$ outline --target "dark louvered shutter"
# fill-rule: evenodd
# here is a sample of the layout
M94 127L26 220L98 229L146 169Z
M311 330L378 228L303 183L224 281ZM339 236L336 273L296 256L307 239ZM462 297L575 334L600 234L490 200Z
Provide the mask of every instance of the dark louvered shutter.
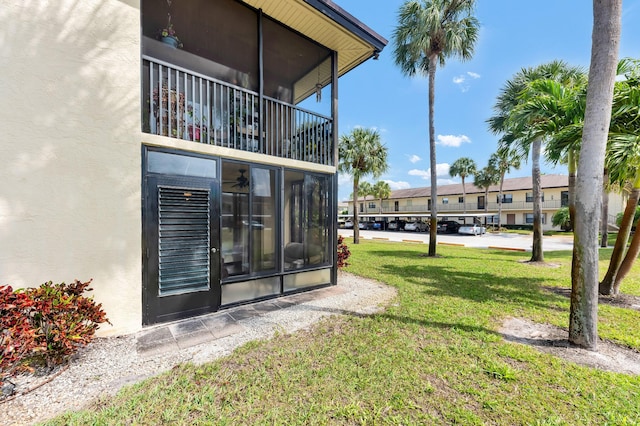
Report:
M159 296L174 295L190 292L208 290L210 286L210 243L209 190L158 186L159 252Z

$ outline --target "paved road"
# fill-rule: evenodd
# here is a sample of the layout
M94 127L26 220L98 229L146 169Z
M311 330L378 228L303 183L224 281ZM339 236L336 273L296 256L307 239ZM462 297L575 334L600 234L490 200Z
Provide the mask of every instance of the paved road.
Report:
M487 234L479 236L452 234L438 234L437 240L438 244L446 244L480 248L495 248L508 249L522 251L531 251L532 241L532 235L523 235L507 233L499 233L497 234ZM429 240L429 233L424 233L384 231L360 230L360 238L367 239L382 239L392 241L402 241L428 244ZM547 236L543 237L543 251L573 250L573 238L570 233L569 235L553 236ZM353 230L339 229L339 234L344 236L345 238L353 236Z

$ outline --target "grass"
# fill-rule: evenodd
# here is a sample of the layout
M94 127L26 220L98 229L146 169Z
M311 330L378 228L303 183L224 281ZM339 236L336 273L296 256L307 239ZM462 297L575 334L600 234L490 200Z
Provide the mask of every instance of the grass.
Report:
M438 247L439 258L424 257L427 246L364 240L360 245L351 245L351 272L388 283L399 289L396 303L380 314L364 317L334 317L323 321L308 331L247 344L228 357L205 365L182 365L171 372L124 389L116 396L103 400L90 410L71 413L53 420L49 424L96 424L343 425L492 424L525 425L640 425L640 377L604 372L572 364L524 345L505 342L497 332L503 320L510 315L567 327L569 299L544 288L569 286L570 252L545 253L546 260L558 267L536 266L519 262L527 258L527 254L446 246ZM600 336L640 350L640 312L602 304L599 311ZM623 292L640 295L639 270L637 266L622 287ZM603 273L610 249L602 251Z

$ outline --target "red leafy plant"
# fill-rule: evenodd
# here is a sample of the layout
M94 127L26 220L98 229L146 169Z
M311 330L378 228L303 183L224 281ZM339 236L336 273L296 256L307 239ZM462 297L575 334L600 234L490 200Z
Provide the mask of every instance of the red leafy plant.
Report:
M344 239L342 235L338 236L337 253L337 264L338 268L342 268L349 265L348 260L351 254L345 242L344 244Z
M18 372L25 371L33 371L33 367L45 367L50 369L67 361L79 348L88 344L93 338L100 323L109 322L101 304L96 304L92 298L82 294L86 291L92 291L89 287L91 280L84 282L76 280L71 284L47 282L36 288L14 290L9 286L0 286L0 382Z

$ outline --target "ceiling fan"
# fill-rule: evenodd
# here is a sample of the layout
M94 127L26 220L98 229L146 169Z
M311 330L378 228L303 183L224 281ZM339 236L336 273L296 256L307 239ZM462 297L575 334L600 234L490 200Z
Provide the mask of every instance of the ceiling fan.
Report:
M240 175L241 176L237 177L236 181L232 186L231 184L232 187L241 189L245 188L249 186L249 181L248 177L244 176L244 173L247 171L244 169L239 169Z

